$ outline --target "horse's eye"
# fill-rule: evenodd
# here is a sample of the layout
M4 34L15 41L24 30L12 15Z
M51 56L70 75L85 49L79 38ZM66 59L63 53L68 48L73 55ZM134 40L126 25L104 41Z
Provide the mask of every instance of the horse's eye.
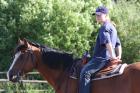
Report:
M21 50L21 52L22 54L26 52L25 50Z

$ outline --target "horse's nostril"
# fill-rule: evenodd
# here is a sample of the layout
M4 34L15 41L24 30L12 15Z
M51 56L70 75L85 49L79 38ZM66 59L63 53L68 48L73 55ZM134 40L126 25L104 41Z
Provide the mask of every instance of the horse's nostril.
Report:
M14 75L14 77L13 75L11 79L13 80L17 79L17 75Z
M9 75L9 80L11 81L13 79L13 75Z
M16 75L11 75L9 78L10 81L13 82L18 82L18 76Z
M9 70L7 74L7 76L8 80L13 82L17 82L18 78L18 77L13 70Z

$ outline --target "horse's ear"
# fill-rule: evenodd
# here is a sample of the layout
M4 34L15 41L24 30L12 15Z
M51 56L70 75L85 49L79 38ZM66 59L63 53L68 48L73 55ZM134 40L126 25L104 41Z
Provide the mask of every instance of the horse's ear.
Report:
M24 44L24 43L23 39L19 38L18 40L18 44Z
M24 44L27 48L29 44L26 38L23 38L23 39Z
M18 43L18 44L27 46L28 48L28 43L26 39L24 38L19 38Z

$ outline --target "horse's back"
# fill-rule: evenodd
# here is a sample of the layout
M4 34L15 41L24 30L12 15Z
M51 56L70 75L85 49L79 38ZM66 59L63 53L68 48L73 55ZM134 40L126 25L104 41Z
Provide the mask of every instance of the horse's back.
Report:
M136 70L140 70L140 62L134 62L136 63L129 64L128 67L130 69Z
M93 81L92 86L92 93L140 93L140 87L139 89L140 83L140 62L135 62L137 63L130 64L124 69L124 73L122 75L109 78L95 81Z

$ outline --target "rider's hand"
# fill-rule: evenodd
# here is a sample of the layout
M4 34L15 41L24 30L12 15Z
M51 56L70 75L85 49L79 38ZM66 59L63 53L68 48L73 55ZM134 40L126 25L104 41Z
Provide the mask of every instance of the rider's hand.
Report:
M117 56L117 59L121 60L121 56Z
M110 59L111 61L119 59L116 57L110 57Z
M111 57L110 60L112 63L122 63L122 61L119 56L115 57Z

